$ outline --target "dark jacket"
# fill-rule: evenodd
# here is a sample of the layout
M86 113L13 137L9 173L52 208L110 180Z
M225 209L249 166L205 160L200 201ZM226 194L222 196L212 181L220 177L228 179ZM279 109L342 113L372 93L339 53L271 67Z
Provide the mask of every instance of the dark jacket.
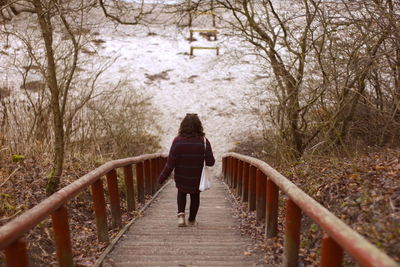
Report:
M170 175L174 169L174 177L177 189L186 193L195 193L199 192L199 186L202 169L205 160L207 166L213 166L215 162L210 142L206 139L206 151L204 147L204 137L182 137L178 136L173 141L170 150L167 162L159 178L159 183L163 183Z

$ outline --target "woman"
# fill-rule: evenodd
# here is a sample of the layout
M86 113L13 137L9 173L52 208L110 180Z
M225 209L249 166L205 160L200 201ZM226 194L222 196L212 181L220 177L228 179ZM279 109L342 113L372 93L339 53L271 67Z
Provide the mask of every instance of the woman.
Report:
M180 124L179 135L173 141L170 150L167 162L159 178L159 184L163 183L170 175L173 169L176 186L178 190L177 194L178 216L178 227L186 226L185 217L186 196L190 193L190 212L188 220L188 225L195 225L196 221L196 217L200 202L200 195L199 186L202 169L205 160L207 166L213 166L215 162L210 142L204 136L202 124L197 114L187 114Z

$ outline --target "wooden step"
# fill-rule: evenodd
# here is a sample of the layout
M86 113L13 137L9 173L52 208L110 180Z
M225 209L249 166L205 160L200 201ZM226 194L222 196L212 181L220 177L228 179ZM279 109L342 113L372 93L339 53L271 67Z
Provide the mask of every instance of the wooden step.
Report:
M159 194L159 199L153 202L144 215L133 223L130 230L123 236L105 260L103 266L224 266L264 266L263 259L257 255L247 252L254 246L254 242L250 238L242 236L238 227L238 222L232 213L232 208L225 187L216 181L211 190L201 194L201 203L197 218L199 224L194 227L177 227L176 208L176 189L173 183L168 186ZM187 206L191 201L188 199Z

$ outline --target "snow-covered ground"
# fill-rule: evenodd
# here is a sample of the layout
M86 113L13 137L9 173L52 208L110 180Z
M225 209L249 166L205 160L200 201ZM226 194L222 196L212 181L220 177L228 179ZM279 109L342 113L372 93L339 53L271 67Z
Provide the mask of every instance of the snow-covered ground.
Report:
M152 98L155 108L160 112L159 123L163 131L161 144L163 152L167 152L174 137L178 131L179 125L186 113L197 113L202 121L206 134L212 145L217 162L216 170L220 170L220 163L222 154L230 150L240 138L239 134L247 132L253 132L260 128L257 117L252 110L257 109L256 104L247 102L246 95L263 86L264 81L262 69L255 64L257 60L252 56L241 54L247 44L236 37L231 37L226 30L217 25L218 35L218 41L210 41L197 33L193 36L197 41L188 42L189 28L179 27L174 22L164 23L156 23L152 26L137 25L133 26L116 25L106 19L101 15L96 34L91 38L104 40L106 42L93 43L85 48L97 52L93 54L82 53L79 67L86 70L95 69L95 66L82 65L87 58L95 58L95 65L118 58L102 76L102 80L111 86L121 80L127 79L130 88L136 88L143 91ZM218 57L215 50L194 50L194 56L189 56L190 46L220 46L220 54ZM211 19L208 26L206 20L193 22L193 29L212 29ZM0 69L0 75L4 77L18 77L10 67ZM19 89L20 83L17 78L12 78L14 84L7 80L7 86L13 86ZM0 60L3 66L9 66L5 57ZM32 30L37 33L37 29L33 25ZM12 46L6 51L11 54ZM16 18L23 22L24 18Z
M219 167L221 155L231 149L238 140L238 134L259 129L258 118L251 112L252 108L245 95L263 83L261 70L257 69L253 63L254 59L249 56L238 61L233 55L244 45L239 39L225 37L223 30L219 30L218 41L208 41L199 35L195 35L196 42L188 42L189 28L178 28L174 25L153 27L131 26L118 26L117 29L111 28L104 29L101 35L105 37L106 42L98 52L105 57L111 55L120 57L108 72L109 77L117 77L123 74L127 75L131 84L144 90L153 97L153 104L162 112L160 123L164 133L162 137L162 150L167 152L173 138L177 133L180 122L186 113L197 113L202 121L206 134L212 145ZM220 46L220 56L213 50L194 50L194 56L189 55L190 45L195 46Z

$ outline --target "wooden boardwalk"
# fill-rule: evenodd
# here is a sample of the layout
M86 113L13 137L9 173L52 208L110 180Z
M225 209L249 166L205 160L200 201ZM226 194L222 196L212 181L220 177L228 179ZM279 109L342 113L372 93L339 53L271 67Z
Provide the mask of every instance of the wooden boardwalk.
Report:
M211 190L201 194L201 203L197 218L198 226L178 227L176 215L176 188L173 182L168 185L146 211L144 215L133 224L130 229L121 239L113 250L104 261L103 266L222 266L263 266L262 260L256 255L247 255L248 248L252 247L253 241L249 238L240 235L237 219L232 216L232 207L226 187L219 181L215 181ZM190 202L188 196L187 207Z

